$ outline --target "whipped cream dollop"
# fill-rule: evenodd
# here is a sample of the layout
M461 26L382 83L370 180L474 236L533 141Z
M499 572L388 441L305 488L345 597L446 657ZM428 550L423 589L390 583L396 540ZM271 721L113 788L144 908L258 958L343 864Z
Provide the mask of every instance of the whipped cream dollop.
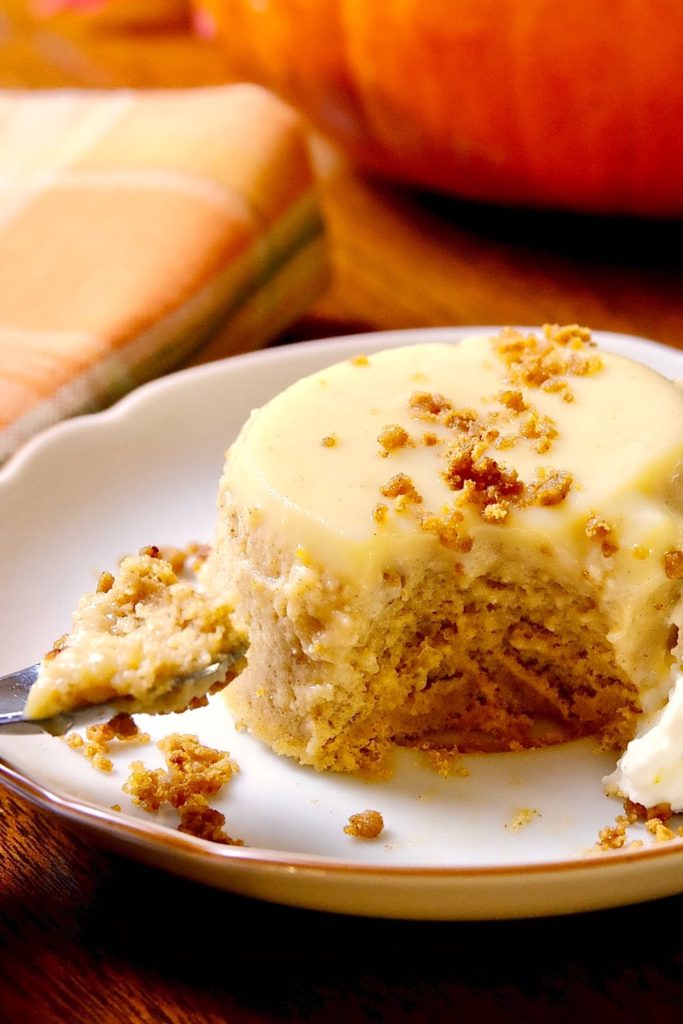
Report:
M677 667L667 702L658 712L644 719L638 734L628 745L618 762L615 771L604 779L608 793L616 792L648 808L661 804L670 804L673 811L683 811L683 670Z

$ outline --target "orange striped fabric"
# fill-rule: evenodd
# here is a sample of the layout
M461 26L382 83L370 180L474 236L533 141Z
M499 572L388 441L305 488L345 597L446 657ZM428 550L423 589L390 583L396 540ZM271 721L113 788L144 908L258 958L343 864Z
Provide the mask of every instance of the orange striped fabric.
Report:
M231 85L179 91L153 91L0 93L0 461L32 434L63 417L101 407L135 386L174 367L219 331L224 354L264 345L300 314L324 286L327 276L324 234L304 136L295 113L257 85Z

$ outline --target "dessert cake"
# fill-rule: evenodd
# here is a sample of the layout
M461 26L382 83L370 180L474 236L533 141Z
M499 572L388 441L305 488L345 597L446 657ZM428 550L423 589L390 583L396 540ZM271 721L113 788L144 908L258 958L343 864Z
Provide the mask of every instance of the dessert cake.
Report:
M683 576L683 395L673 384L639 363L596 349L588 329L573 326L468 338L459 345L435 344L401 347L345 361L299 381L253 414L228 452L219 495L219 518L214 548L203 570L206 588L230 594L250 638L249 665L224 693L240 724L280 753L322 770L380 770L394 743L467 751L520 749L593 734L618 751L664 706L673 681Z
M206 688L217 689L227 684L243 666L247 644L245 636L237 631L231 621L232 608L223 597L205 594L191 583L178 577L169 561L159 556L159 549L150 546L137 555L124 558L116 575L102 572L95 592L83 595L73 616L72 631L60 638L42 660L38 676L30 691L24 714L27 719L42 719L85 706L109 702L127 712L165 713L184 710L205 700ZM226 661L226 672L218 679L191 678L214 663ZM177 681L187 678L185 686Z

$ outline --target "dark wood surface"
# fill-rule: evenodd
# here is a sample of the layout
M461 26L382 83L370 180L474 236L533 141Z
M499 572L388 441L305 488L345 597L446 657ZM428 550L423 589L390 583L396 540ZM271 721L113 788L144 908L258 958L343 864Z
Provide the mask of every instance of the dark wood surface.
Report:
M99 851L79 836L0 789L0 1019L10 1022L60 1022L111 1024L128 1021L197 1024L297 1021L324 1024L339 1022L465 1022L629 1021L680 1022L683 988L683 947L677 922L683 899L675 898L608 912L513 922L409 922L351 918L292 909L219 893Z
M212 891L101 851L88 839L0 787L0 1021L96 1024L143 1022L385 1022L640 1020L683 1020L683 943L677 923L683 897L591 914L526 921L466 923L424 923L357 919L289 909ZM683 301L679 226L498 211L419 194L365 178L322 157L322 188L334 266L334 283L312 312L286 334L289 340L376 329L449 324L571 322L644 335L683 348ZM0 12L0 87L189 85L229 78L218 54L177 31L125 37L83 28L65 19L51 27L35 26L17 0L6 0Z

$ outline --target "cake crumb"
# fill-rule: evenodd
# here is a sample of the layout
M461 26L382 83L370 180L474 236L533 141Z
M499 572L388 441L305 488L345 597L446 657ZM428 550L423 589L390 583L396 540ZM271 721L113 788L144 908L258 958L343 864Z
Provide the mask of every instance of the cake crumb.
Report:
M327 435L322 438L320 443L324 447L331 448L337 446L338 442L336 435Z
M206 797L217 794L239 769L228 753L201 744L197 736L176 733L165 737L156 744L164 755L167 769L147 769L141 761L133 761L129 766L130 772L122 790L132 797L133 803L152 814L167 803L179 812L179 831L226 845L244 845L242 840L232 838L224 830L225 816L210 806Z
M348 824L344 827L344 832L349 835L355 838L366 839L374 839L379 837L384 828L384 822L381 813L375 810L368 809L361 812L351 815L348 820Z
M164 561L168 562L176 575L181 576L187 568L195 575L210 553L210 545L202 542L192 541L181 547L174 545L149 545L140 549L139 554L144 555L146 554Z
M669 841L676 838L676 833L667 826L662 820L657 817L653 817L645 822L645 828L653 837L656 843Z
M641 804L625 798L623 802L624 806L624 811L632 821L640 820L645 821L656 818L664 822L668 821L673 815L673 811L669 803L661 803L648 808Z
M358 354L350 360L351 364L358 367L365 366L369 365L369 360L366 354Z
M508 823L506 823L505 828L508 831L517 831L529 824L537 817L541 817L541 812L536 809L525 807L516 811Z
M470 772L462 762L462 756L456 746L445 747L437 746L425 742L419 744L417 748L424 757L429 768L445 779L456 777L466 778L470 776Z
M53 659L64 649L67 644L69 639L69 635L65 633L55 640L50 649L44 656L44 661L49 661Z
M606 852L623 848L626 842L627 834L627 829L632 822L627 815L618 815L613 825L606 826L599 832L596 850Z
M142 744L149 742L149 734L141 732L131 715L122 712L115 715L107 722L90 726L86 729L85 738L77 732L69 732L65 738L67 744L71 749L82 752L96 770L106 773L113 771L113 762L109 756L112 742L117 741L128 743L134 742Z
M683 552L678 549L672 549L665 553L664 558L664 566L666 577L672 580L683 579Z
M146 545L140 548L137 555L144 557L157 558L161 558L161 553L160 548L156 545L152 544L150 545Z
M243 840L233 838L227 834L224 828L226 821L225 815L216 809L211 807L202 798L195 798L178 809L180 820L178 831L222 845L237 846L244 846Z
M600 830L596 852L620 849L625 847L629 827L641 823L657 843L683 837L683 828L672 829L666 824L674 814L670 804L664 803L648 808L627 798L623 798L624 813L616 817L614 825L608 826ZM629 849L643 846L642 840L632 840L628 845Z
M373 509L373 517L376 523L380 524L384 524L386 521L388 513L388 505L381 503L377 503Z
M114 575L108 571L103 571L99 576L96 588L96 592L101 593L106 593L110 591L115 581Z

